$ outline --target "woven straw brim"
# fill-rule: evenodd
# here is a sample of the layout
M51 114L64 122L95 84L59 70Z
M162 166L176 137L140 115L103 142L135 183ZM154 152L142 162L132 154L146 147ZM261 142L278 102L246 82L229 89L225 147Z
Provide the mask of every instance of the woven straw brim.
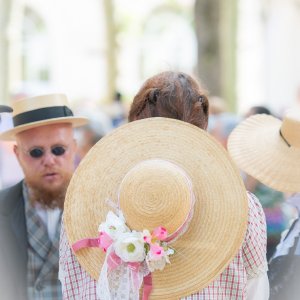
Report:
M248 203L246 192L238 170L223 147L204 131L190 124L177 120L162 118L152 118L133 122L122 126L100 140L90 151L78 167L71 181L67 191L64 214L64 221L70 245L83 238L96 237L99 224L105 220L110 208L105 200L110 198L117 204L117 195L120 184L125 174L141 161L152 159L163 159L174 163L186 171L193 183L193 188L196 199L194 210L194 214L187 231L176 241L172 245L176 253L170 257L171 264L166 266L163 271L154 271L153 276L153 291L150 299L175 299L192 294L204 288L220 274L237 253L243 241L247 225ZM94 279L98 278L105 256L101 249L92 248L80 250L76 255L81 265Z
M87 124L88 120L87 118L83 117L63 117L61 118L56 118L39 121L30 123L24 124L11 129L0 134L0 140L7 140L7 141L11 140L15 140L15 135L26 130L42 126L54 124L59 123L67 123L72 124L73 127L78 127Z
M228 143L228 150L233 159L235 160L240 169L257 179L264 184L279 191L286 192L300 192L300 170L299 166L300 160L300 148L289 147L280 135L280 129L282 122L276 118L268 115L254 115L244 121L234 129L229 138Z

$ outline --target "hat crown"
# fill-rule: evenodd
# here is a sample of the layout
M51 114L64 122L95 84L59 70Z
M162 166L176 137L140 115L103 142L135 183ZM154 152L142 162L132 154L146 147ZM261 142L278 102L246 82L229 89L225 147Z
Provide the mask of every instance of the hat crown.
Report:
M131 229L140 231L144 229L152 230L159 226L165 227L170 235L180 228L186 220L192 207L192 200L193 196L191 181L183 170L178 166L168 161L164 160L153 159L141 162L131 169L125 176L120 186L119 196L120 206L128 225Z
M289 145L293 147L300 148L300 120L299 116L295 115L296 114L288 113L284 118L280 130L282 135L284 139Z
M12 104L13 112L13 116L19 115L19 114L30 111L43 108L59 106L68 106L68 101L66 95L62 94L48 94L50 95L45 95L28 98L22 99L17 101Z

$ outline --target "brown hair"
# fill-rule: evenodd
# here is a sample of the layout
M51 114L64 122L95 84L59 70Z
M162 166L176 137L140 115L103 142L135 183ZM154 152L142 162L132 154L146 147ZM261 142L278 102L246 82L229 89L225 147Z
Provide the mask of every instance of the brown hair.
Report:
M209 105L205 90L201 88L198 82L185 73L168 71L156 75L148 79L141 88L134 98L129 114L129 121L133 121L146 118L155 117L163 117L177 119L190 123L206 130L208 119L208 109Z

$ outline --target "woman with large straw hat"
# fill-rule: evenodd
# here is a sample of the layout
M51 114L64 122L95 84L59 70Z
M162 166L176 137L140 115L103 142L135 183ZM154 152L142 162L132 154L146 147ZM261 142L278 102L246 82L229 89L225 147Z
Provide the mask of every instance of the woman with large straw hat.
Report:
M83 160L73 177L67 193L60 249L60 273L65 299L138 299L140 295L144 299L239 299L268 299L268 281L266 275L266 240L265 221L261 206L256 198L246 192L238 171L221 145L205 132L208 119L208 98L196 81L184 73L164 72L147 80L134 99L129 116L130 123L118 128L95 145Z
M298 108L287 112L282 120L266 114L255 115L248 118L239 125L232 133L229 139L228 148L231 155L241 169L266 185L276 190L287 193L299 193L289 197L288 202L294 205L300 210L299 200L300 184L300 112ZM298 218L293 224L277 248L269 264L270 294L270 299L275 300L284 299L295 300L300 298L300 287L299 283L300 269L300 244L299 240L300 232L300 219Z

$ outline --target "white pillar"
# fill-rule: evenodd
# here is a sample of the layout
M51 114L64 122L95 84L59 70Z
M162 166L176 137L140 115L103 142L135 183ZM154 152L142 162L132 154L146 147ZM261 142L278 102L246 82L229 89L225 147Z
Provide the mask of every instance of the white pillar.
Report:
M265 89L266 81L264 62L264 21L262 13L262 0L239 0L238 7L238 14L237 53L237 101L238 105L237 107L239 112L244 112L250 107L259 103L264 104L266 97L266 93Z
M10 1L8 0L0 0L0 103L7 103L8 101L8 94L9 96L8 89L8 45L7 32L9 15L10 7Z
M22 80L22 32L23 10L23 0L11 0L11 8L9 12L9 18L7 34L8 42L8 68L9 72L8 79L8 92L11 93L19 86Z
M281 114L288 108L294 105L296 100L297 92L300 86L300 0L271 0L268 11L266 27L266 59L267 81L266 89L267 103L276 113Z

